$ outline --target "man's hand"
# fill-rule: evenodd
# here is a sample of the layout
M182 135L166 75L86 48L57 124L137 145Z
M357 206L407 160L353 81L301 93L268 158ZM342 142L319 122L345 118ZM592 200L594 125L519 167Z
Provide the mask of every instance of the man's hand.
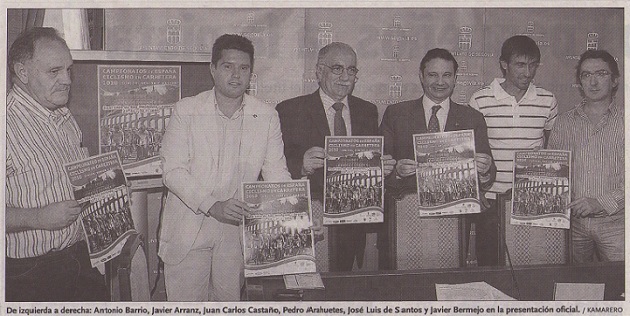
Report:
M383 155L381 159L382 159L383 163L383 172L385 177L389 175L394 169L396 165L396 160L391 157L393 156L389 155Z
M53 203L41 208L37 217L37 225L40 229L49 230L58 230L66 227L75 222L81 212L81 206L77 201L73 200L64 201Z
M217 220L221 222L233 225L238 225L242 222L243 216L249 214L250 210L248 205L241 201L234 199L229 199L225 201L219 201L214 204L209 210L209 214Z
M486 174L489 172L492 162L492 157L489 155L485 153L476 153L475 156L475 161L477 169L478 174Z
M303 157L303 164L301 172L303 176L309 176L313 174L316 169L323 168L324 165L325 151L322 147L312 147L306 151Z
M570 208L572 211L572 215L579 218L584 217L600 217L606 214L606 212L602 205L594 198L583 197L574 201L567 205L567 208Z
M415 174L417 165L416 161L409 159L401 159L396 162L396 170L397 174L401 177L406 177Z

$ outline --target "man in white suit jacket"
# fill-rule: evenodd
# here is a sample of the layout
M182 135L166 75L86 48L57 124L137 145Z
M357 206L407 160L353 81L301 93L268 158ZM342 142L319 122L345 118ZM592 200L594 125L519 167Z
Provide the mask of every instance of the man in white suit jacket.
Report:
M195 96L183 99L176 104L165 134L161 151L164 173L164 182L170 191L161 220L159 254L165 264L165 278L168 301L239 301L243 275L242 233L238 225L249 209L240 199L242 182L257 180L260 174L267 181L282 181L292 179L286 165L278 114L273 108L254 98L245 94L252 70L254 49L251 41L239 35L223 35L216 40L213 47L211 71L215 86L212 90L203 92Z

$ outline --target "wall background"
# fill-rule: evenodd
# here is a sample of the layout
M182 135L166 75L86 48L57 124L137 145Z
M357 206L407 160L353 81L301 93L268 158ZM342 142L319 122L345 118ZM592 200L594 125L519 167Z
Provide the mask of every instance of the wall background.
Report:
M453 101L467 104L471 94L501 75L498 60L502 41L516 34L528 35L539 43L542 57L534 83L553 92L558 99L560 112L568 111L581 100L575 81L575 69L579 55L588 49L605 49L617 58L622 74L624 67L624 8L233 8L150 8L127 8L123 9L104 9L103 17L98 17L104 25L103 48L108 51L135 51L193 53L204 53L209 57L206 63L180 63L153 61L132 62L108 61L75 61L74 78L69 107L77 117L91 154L98 153L98 135L97 64L182 65L182 97L192 96L213 86L208 69L212 44L217 37L226 33L241 34L253 40L256 52L254 70L249 93L272 105L289 98L313 92L317 89L315 66L318 50L331 41L342 41L354 47L358 55L359 78L353 94L377 104L380 116L388 105L419 97L423 94L418 77L419 62L428 50L437 47L446 48L454 54L460 66ZM20 31L23 10L7 10L8 46ZM58 9L46 10L46 15L52 17ZM624 89L619 89L617 97L624 100Z
M419 62L428 49L438 47L446 48L454 54L460 65L458 81L453 97L456 102L467 103L472 93L501 75L498 61L501 45L506 38L518 34L528 35L539 43L542 58L535 83L553 92L559 101L561 111L566 111L579 102L580 97L575 84L574 73L578 56L587 49L606 49L617 58L623 70L623 8L404 8L388 9L329 8L321 9L105 9L105 50L210 51L215 38L225 33L239 33L254 41L256 51L252 94L272 104L298 95L313 92L317 87L314 71L318 49L331 41L342 41L354 47L358 55L359 80L353 94L378 104L381 115L387 105L422 96L418 75Z

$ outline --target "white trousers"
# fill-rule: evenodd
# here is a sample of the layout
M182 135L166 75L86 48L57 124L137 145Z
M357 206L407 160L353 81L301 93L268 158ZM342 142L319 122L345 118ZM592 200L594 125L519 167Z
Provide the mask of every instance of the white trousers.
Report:
M168 301L239 301L241 288L244 281L243 271L244 267L242 248L242 232L241 227L222 223L211 217L205 217L200 231L196 238L190 251L181 263L173 265L165 264L164 270L165 280Z

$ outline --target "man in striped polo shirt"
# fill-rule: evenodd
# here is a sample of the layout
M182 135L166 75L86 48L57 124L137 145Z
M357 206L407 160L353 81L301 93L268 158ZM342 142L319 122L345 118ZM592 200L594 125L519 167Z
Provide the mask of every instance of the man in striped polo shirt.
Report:
M9 50L8 59L13 85L7 96L6 121L6 174L5 217L6 239L5 292L7 301L108 301L109 296L103 277L97 270L92 268L80 224L81 207L74 199L73 188L63 169L63 164L88 157L87 150L82 145L82 135L77 123L67 108L71 79L72 58L65 42L53 28L34 28L21 34L14 42Z
M589 50L582 54L577 67L576 77L583 99L575 108L560 115L551 133L549 147L553 149L570 150L572 154L571 179L572 187L571 202L568 206L572 212L571 224L573 262L593 262L596 255L600 261L624 261L625 200L624 191L624 101L613 98L619 86L620 71L614 57L605 51Z
M474 93L470 101L470 106L478 110L484 115L488 128L488 138L497 170L496 180L485 195L488 200L488 210L479 215L477 226L477 241L485 252L477 254L479 265L493 265L498 263L498 215L496 195L512 189L514 151L531 149L544 147L557 115L557 100L551 92L536 86L532 83L540 62L540 51L535 41L526 36L518 35L508 39L503 43L499 60L503 78L495 78L491 84Z

